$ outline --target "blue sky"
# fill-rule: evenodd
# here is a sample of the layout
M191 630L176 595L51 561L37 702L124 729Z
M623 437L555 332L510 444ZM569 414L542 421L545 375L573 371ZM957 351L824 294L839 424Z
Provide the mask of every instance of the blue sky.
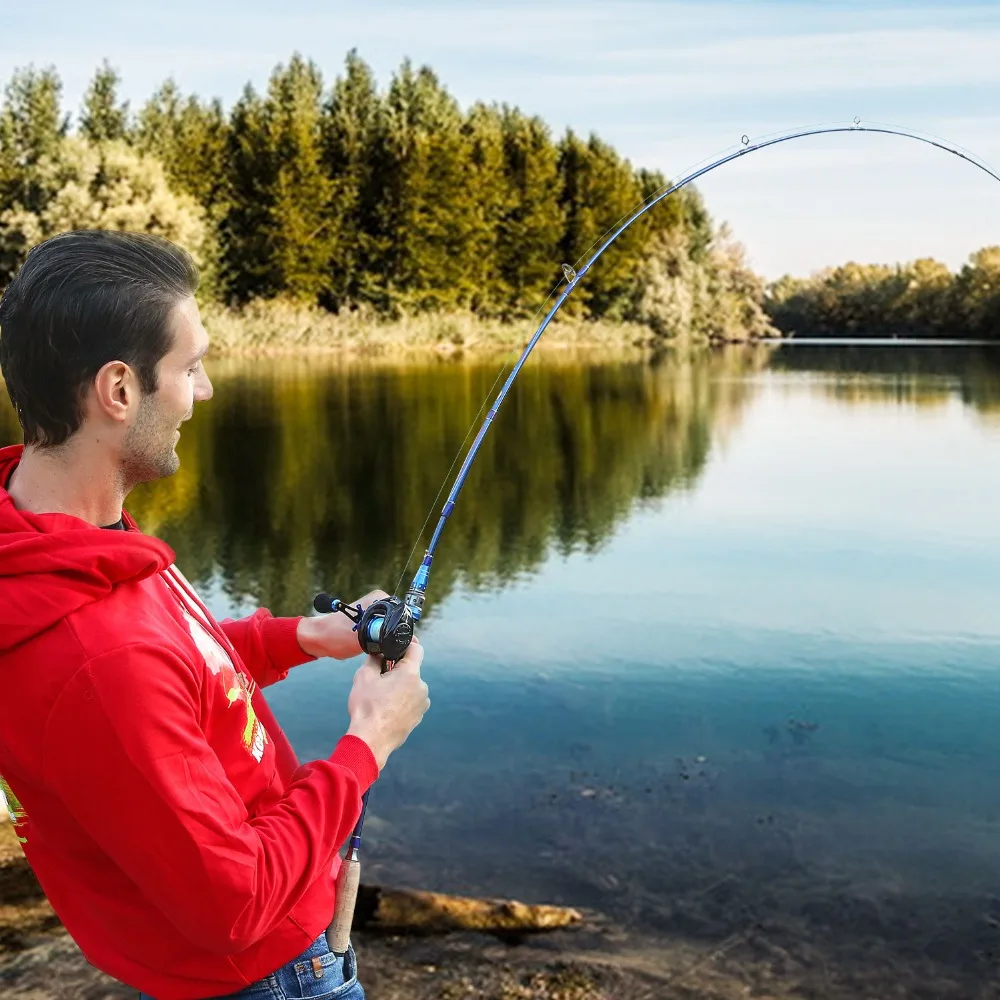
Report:
M228 107L248 80L263 89L272 68L296 50L315 61L332 81L352 46L373 67L383 87L404 56L431 66L461 103L502 100L544 117L557 133L569 126L582 133L597 132L637 164L655 167L674 177L748 134L752 137L800 126L853 119L891 123L946 137L1000 168L1000 3L717 2L510 0L488 3L423 0L419 3L226 0L163 0L154 5L137 0L36 0L32 4L4 0L0 28L0 76L6 79L16 66L54 64L64 80L66 109L75 111L94 67L106 56L122 75L124 94L137 105L171 74L184 90L221 98ZM955 268L980 246L1000 243L1000 184L951 156L907 140L865 134L805 139L747 157L705 178L699 185L715 219L728 222L756 268L770 278L786 272L801 274L849 259L886 262L933 255Z

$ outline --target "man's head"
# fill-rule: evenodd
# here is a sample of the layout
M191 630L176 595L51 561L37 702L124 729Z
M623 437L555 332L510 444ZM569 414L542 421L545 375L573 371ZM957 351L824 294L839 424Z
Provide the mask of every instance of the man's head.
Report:
M163 239L144 234L90 230L63 234L34 247L0 300L0 367L29 448L48 451L70 448L82 441L113 456L127 487L176 472L179 462L175 450L181 423L191 416L194 402L210 398L212 389L201 362L209 343L193 296L198 284L198 271L185 251Z

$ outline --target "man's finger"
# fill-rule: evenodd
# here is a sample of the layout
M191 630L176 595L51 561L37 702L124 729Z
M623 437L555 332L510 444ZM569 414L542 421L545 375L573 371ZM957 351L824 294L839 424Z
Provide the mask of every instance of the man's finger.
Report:
M402 667L415 672L419 671L424 655L423 647L412 641L403 656L398 662L397 666Z

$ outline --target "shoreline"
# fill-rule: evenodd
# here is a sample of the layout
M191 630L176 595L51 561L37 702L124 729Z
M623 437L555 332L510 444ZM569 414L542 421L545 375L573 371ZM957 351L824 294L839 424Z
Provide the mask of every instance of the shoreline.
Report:
M241 308L225 308L209 302L201 305L203 323L213 344L210 356L262 356L343 354L353 356L378 356L382 355L450 357L504 353L523 350L544 318L541 310L533 316L507 320L482 318L470 313L420 313L387 320L367 311L352 311L338 314L281 300L254 301ZM555 353L571 350L643 353L681 348L759 342L758 333L738 337L688 336L669 339L659 338L649 326L635 322L585 319L571 316L556 316L534 348Z
M368 1000L733 1000L753 996L777 1000L858 1000L923 997L939 1000L993 1000L997 995L989 954L994 941L996 901L985 892L984 898L928 892L916 914L908 897L884 879L873 882L870 873L813 870L777 857L755 869L717 871L697 892L646 886L636 901L645 915L626 924L599 910L578 906L584 920L579 925L520 937L472 931L351 931ZM61 1000L88 997L104 1000L136 1000L137 993L89 965L48 904L7 827L0 828L0 994L11 1000Z

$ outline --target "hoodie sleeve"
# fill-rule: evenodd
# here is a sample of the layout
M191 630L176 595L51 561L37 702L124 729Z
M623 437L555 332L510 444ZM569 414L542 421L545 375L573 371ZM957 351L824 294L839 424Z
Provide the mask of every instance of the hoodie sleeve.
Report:
M91 660L66 684L51 712L43 735L44 776L91 838L183 935L201 947L223 955L241 952L271 931L291 910L306 889L318 878L330 873L335 856L361 813L361 796L378 776L376 766L364 743L349 735L342 738L329 758L300 766L291 776L283 798L251 818L201 728L200 680L184 661L167 650L136 644Z
M303 651L297 641L297 630L300 617L286 618L274 618L267 609L260 608L249 617L238 620L227 619L219 623L250 673L260 687L265 687L284 679L292 667L316 659Z

